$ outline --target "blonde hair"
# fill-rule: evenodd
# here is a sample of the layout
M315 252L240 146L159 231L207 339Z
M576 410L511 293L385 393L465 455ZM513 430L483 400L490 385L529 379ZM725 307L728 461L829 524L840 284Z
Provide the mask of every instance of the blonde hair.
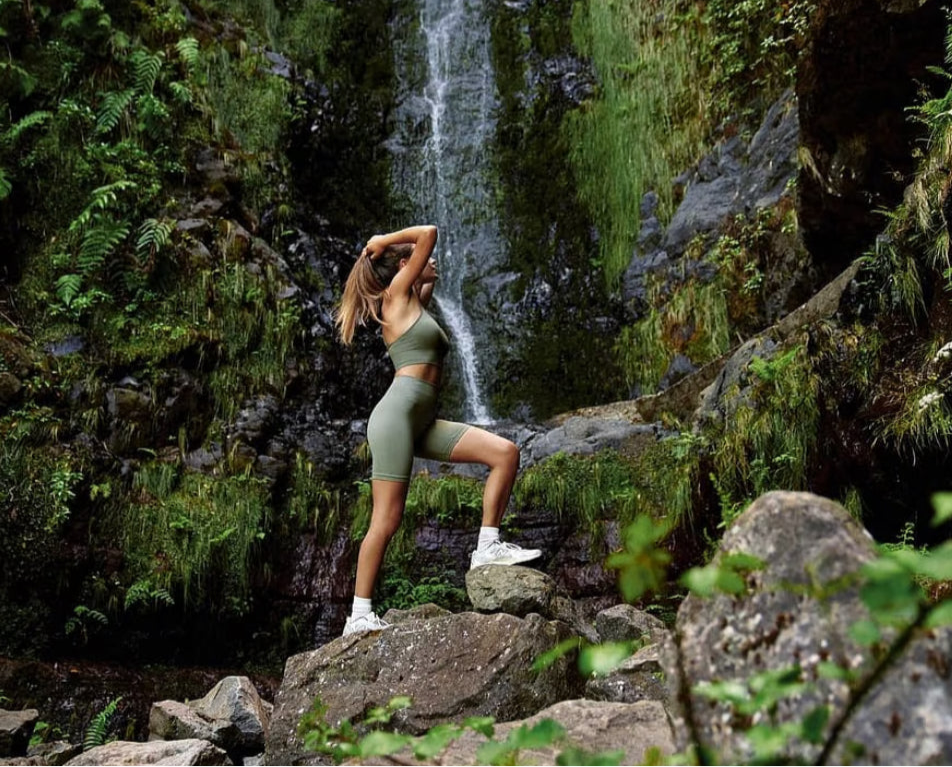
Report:
M380 315L380 306L382 297L399 269L400 260L410 257L413 247L410 243L387 246L380 257L373 259L365 255L360 256L348 276L341 299L334 313L334 318L340 338L345 345L351 345L357 325L365 325L370 318L381 324L385 324Z

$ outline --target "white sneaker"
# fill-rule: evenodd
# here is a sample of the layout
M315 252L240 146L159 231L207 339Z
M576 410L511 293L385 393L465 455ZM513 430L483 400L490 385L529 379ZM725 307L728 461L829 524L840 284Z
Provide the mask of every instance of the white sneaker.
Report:
M380 630L387 628L391 625L384 621L373 612L371 612L356 618L350 617L346 621L342 636L346 636L353 633Z
M514 565L541 557L541 550L535 549L526 549L514 544L497 540L484 548L475 550L471 556L471 569L489 564L504 565Z

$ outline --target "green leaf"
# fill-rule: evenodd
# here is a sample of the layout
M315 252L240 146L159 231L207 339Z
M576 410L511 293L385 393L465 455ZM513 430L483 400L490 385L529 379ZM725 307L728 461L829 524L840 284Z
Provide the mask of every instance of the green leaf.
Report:
M927 628L938 628L943 626L952 625L952 601L945 601L936 605L930 610L925 624Z
M934 526L938 526L952 519L952 493L946 492L933 494L932 499L932 504L934 511L934 515L931 524Z
M803 720L802 725L802 731L803 737L808 743L819 744L823 742L824 730L829 720L830 714L830 710L828 706L819 706L811 711Z
M359 753L360 757L377 756L383 756L398 752L411 743L413 737L404 735L382 731L372 731L361 739L359 746Z
M525 748L543 748L551 745L565 736L565 729L560 723L551 719L543 719L529 729L525 724L510 732L508 739L513 746L520 749Z
M413 747L414 757L421 761L431 759L444 750L448 745L462 734L464 728L449 724L439 724L430 729L426 734L415 741Z
M532 671L541 671L549 667L559 659L568 654L577 650L581 647L582 641L580 637L572 637L559 643L554 647L538 656L534 661L531 667Z
M625 757L625 750L619 750L607 752L592 752L576 747L571 747L561 752L556 759L555 764L560 766L606 765L621 765Z
M701 597L706 598L714 595L717 589L718 569L716 565L710 564L706 566L691 568L681 576L680 582L693 593Z
M487 716L475 716L466 718L463 723L463 726L483 735L488 738L494 737L494 730L495 718Z
M881 640L881 634L878 625L873 621L868 619L864 619L855 622L849 627L848 632L853 641L862 646L871 646L877 643Z
M764 560L751 554L744 552L734 552L723 557L721 561L723 565L739 571L750 571L761 570L765 568L767 564Z
M701 682L694 686L694 691L698 694L713 700L728 702L736 706L740 706L749 702L751 698L750 691L745 683L735 680L726 680L714 682Z
M514 749L506 742L490 741L481 745L478 749L476 754L478 763L484 765L502 765L515 763L515 756Z
M631 656L634 648L634 642L611 642L587 647L581 650L579 660L579 669L585 675L604 675L609 673L620 665Z
M820 678L831 679L845 681L852 681L855 677L855 672L831 661L821 661L817 666L817 673Z

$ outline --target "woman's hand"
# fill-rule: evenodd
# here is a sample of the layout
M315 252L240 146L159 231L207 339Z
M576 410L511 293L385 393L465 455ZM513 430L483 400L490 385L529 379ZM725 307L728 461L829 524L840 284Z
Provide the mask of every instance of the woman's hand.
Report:
M368 241L361 253L361 256L369 256L370 260L374 260L382 255L387 246L386 236L382 235L373 235Z

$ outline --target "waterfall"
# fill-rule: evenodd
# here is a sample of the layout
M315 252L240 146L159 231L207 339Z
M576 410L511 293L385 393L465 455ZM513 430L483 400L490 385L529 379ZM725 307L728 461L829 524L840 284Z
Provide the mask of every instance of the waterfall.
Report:
M480 424L491 420L482 387L478 360L489 339L477 337L466 309L467 291L474 289L474 283L504 251L505 245L498 229L489 153L495 127L496 88L492 66L489 23L480 0L418 0L419 26L411 25L395 34L394 45L398 95L394 133L388 145L393 153L393 185L395 193L404 197L412 223L435 223L441 231L436 253L440 278L433 295L459 356L466 419Z

